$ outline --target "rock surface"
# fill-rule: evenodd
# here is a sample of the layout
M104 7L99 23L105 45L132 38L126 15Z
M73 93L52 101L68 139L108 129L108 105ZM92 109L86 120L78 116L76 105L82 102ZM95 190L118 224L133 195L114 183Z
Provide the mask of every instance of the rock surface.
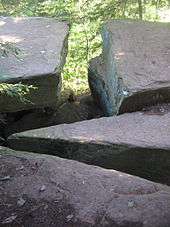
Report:
M60 22L55 19L49 18L16 18L0 17L1 28L0 33L0 42L10 42L20 49L21 53L18 58L17 58L11 54L7 57L0 60L0 82L10 83L14 83L22 82L23 84L32 85L38 89L31 90L31 93L27 96L28 102L24 103L16 99L8 97L5 95L1 95L0 100L0 112L13 112L28 109L47 106L52 106L56 104L56 99L60 90L60 85L61 81L60 74L65 61L67 49L68 25L64 22Z
M93 95L97 103L101 106L104 111L106 116L127 112L132 112L141 109L146 106L164 102L170 102L170 81L169 77L170 73L170 23L160 23L129 21L112 20L105 24L102 31L103 43L103 52L101 56L94 59L90 62L89 71L89 84Z
M103 167L110 168L126 172L159 182L170 185L170 126L170 112L168 112L163 115L157 113L145 112L128 113L121 115L107 118L103 118L71 124L66 124L28 131L12 135L7 139L8 146L16 150L22 150L57 155L61 157L78 160L90 164L98 165Z
M10 150L2 147L0 149L0 202L1 206L0 213L0 226L48 227L105 227L170 227L170 189L169 187L158 184L136 177L112 170L108 170L97 167L86 165L75 161L67 160L45 155L38 155Z

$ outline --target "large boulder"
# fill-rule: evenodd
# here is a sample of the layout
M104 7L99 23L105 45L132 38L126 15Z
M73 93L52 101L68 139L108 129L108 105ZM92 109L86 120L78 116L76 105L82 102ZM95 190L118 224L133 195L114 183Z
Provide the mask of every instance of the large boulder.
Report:
M139 110L146 106L170 101L170 82L169 78L170 72L170 23L164 23L142 22L130 20L129 21L111 20L104 25L102 30L103 44L103 51L102 56L95 58L90 62L89 71L89 83L93 96L98 104L103 108L106 116Z
M66 124L39 129L27 131L20 133L11 135L7 140L8 146L13 149L20 150L51 154L66 158L78 160L90 164L98 165L103 167L110 168L126 172L159 182L169 184L170 186L170 131L170 112L160 116L159 113L149 112L144 112L128 113L113 117L96 119L67 125Z
M7 58L2 58L0 62L0 82L15 84L21 82L27 85L32 85L39 89L31 89L30 94L26 96L27 102L22 102L14 97L10 97L5 94L0 96L0 112L12 112L34 108L54 106L61 86L61 80L60 76L62 68L65 62L67 50L68 24L64 22L60 22L55 19L49 18L16 18L0 17L0 24L1 28L0 33L0 42L12 42L14 46L20 49L21 53L17 58L10 53Z
M0 147L0 202L1 206L0 213L0 226L48 227L105 227L170 227L170 189L169 187L158 184L136 177L112 170L108 170L97 167L86 165L75 161L67 160L51 156L19 152Z

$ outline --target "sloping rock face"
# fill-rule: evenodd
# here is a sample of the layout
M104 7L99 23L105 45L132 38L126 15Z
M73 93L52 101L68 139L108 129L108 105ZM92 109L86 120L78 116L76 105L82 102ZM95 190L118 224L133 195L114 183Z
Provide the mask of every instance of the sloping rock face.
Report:
M61 77L60 79L61 70L65 62L67 50L67 41L69 26L64 22L60 22L55 19L45 18L10 18L0 17L1 28L0 33L0 42L12 42L21 52L20 56L17 58L11 55L6 58L0 60L0 82L9 83L14 83L22 82L23 84L32 85L39 89L31 89L29 94L26 98L30 101L25 103L24 103L19 100L2 95L0 97L0 112L13 112L32 108L54 106L56 103L56 99L60 90Z
M127 112L131 112L139 110L146 106L164 102L170 102L170 81L169 77L170 73L170 23L159 23L145 22L112 20L105 24L102 31L103 43L103 52L101 56L94 59L90 62L89 71L89 84L93 95L96 101L103 109L106 116Z
M135 113L129 113L113 117L103 118L66 125L66 124L28 131L12 135L8 139L7 143L12 149L29 151L57 155L61 157L73 159L81 161L90 164L98 165L104 167L118 170L140 176L170 185L170 126L170 112L163 115L158 115L151 112L137 112Z
M0 214L0 226L9 226L42 227L68 227L72 226L77 227L151 227L170 227L170 189L169 187L158 184L136 177L112 170L106 170L99 167L89 166L75 161L71 161L49 156L14 151L1 147L0 152L1 165L0 166L0 201L1 205Z

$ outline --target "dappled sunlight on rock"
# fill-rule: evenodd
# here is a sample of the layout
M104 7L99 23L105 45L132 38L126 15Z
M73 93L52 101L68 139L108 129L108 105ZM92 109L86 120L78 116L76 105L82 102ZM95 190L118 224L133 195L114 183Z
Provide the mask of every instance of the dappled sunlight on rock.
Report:
M5 43L15 44L11 48L10 54L7 53L8 57L4 58L1 58L0 65L0 71L1 73L0 82L16 83L21 82L39 89L33 89L27 96L28 102L21 102L20 100L13 98L4 96L0 98L0 112L13 112L44 107L52 107L56 106L57 99L60 90L61 76L61 71L65 62L67 51L67 40L69 28L66 22L59 22L55 19L49 18L31 17L23 18L1 17L0 18L5 23L0 30L0 40ZM15 54L16 48L20 50L17 57L11 54L12 50Z
M0 27L4 26L6 22L2 20L0 20Z
M126 57L126 54L123 52L116 52L115 55L115 59L118 60L122 58L122 57Z
M13 22L16 23L22 22L23 21L27 19L28 21L28 18L22 17L15 17L14 19L13 17Z
M0 35L0 41L4 42L17 43L21 42L25 39L20 37L19 36L9 35Z

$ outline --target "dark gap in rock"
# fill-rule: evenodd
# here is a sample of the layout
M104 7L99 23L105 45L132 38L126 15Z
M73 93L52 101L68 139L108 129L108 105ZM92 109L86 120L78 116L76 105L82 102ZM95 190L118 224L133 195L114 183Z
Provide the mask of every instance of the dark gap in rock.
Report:
M3 137L7 138L11 134L28 130L51 126L65 123L68 124L81 121L88 120L95 118L99 118L103 116L103 114L101 110L95 103L90 95L83 95L81 96L75 96L74 100L70 100L70 97L65 97L65 99L60 101L59 105L57 108L53 109L49 107L41 109L36 109L21 111L13 113L8 113L6 116L6 123L2 131L3 135Z

